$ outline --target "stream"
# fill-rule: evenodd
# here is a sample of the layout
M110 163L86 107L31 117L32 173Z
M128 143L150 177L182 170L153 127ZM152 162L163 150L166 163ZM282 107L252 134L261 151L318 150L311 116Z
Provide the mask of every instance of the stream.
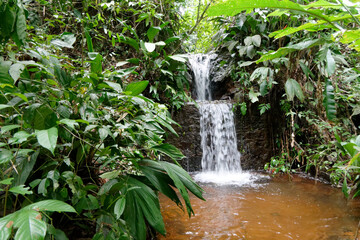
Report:
M297 176L290 181L287 176L271 178L264 176L245 185L221 185L209 183L199 183L205 191L205 202L192 196L191 201L195 214L189 219L187 214L180 209L172 201L161 195L161 206L167 232L166 238L161 235L159 239L183 240L188 239L217 239L221 240L250 239L280 240L284 239L319 240L344 240L350 239L354 240L360 218L360 205L358 201L351 200L347 201L340 190L323 183Z

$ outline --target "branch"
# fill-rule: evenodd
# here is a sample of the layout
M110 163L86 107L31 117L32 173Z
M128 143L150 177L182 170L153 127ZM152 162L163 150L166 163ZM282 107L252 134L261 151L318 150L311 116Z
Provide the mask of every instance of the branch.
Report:
M187 34L187 35L191 35L199 24L204 18L204 16L206 12L210 6L213 1L214 0L211 0L208 5L207 5L205 9L199 19L199 16L198 18L195 25L193 27ZM199 8L200 10L200 5Z
M195 24L191 29L190 31L186 33L186 37L192 34L198 26L203 19L205 18L205 14L208 9L214 0L211 0L206 7L202 13L200 17L199 16L200 5L199 5L198 12L197 20ZM170 55L173 55L180 47L184 41L185 39L185 37L183 37L180 42L179 42L177 46L172 52ZM200 2L198 3L200 4Z
M358 18L357 19L345 4L344 4L342 0L337 0L337 2L341 2L340 3L345 9L352 17L359 26L360 24L360 22Z

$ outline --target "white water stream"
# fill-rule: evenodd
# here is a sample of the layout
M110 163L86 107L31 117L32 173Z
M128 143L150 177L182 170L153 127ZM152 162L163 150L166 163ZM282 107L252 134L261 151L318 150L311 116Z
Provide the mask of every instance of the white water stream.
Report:
M242 185L250 183L256 179L255 175L242 172L241 165L241 156L237 146L237 140L234 121L234 116L231 103L223 101L212 101L210 85L210 81L211 55L196 54L189 56L189 63L194 74L194 78L196 89L197 101L199 105L200 117L200 125L201 145L203 154L202 157L202 171L194 176L195 180L201 182L211 182L219 184L231 184Z

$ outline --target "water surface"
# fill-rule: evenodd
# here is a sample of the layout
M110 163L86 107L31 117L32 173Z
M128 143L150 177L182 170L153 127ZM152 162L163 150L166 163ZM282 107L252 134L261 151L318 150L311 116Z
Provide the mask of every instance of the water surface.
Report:
M296 176L290 181L286 176L273 178L262 178L256 183L251 183L243 185L219 185L211 183L199 183L205 191L204 195L206 202L200 200L193 196L191 198L192 205L196 215L190 218L172 202L165 197L161 196L162 210L168 236L159 239L185 240L190 239L217 239L221 240L244 239L260 239L271 240L292 239L313 240L317 239L332 240L354 239L360 217L360 208L359 201L352 200L348 201L344 198L340 190L325 184Z

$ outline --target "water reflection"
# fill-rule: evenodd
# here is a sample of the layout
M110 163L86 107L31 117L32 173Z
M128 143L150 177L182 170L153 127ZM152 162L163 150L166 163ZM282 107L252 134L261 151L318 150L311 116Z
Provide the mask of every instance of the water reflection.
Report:
M279 177L254 184L241 186L231 185L220 186L207 183L201 184L205 191L206 202L200 200L195 197L190 197L196 215L188 220L187 214L183 212L172 202L165 197L161 195L161 204L166 228L168 233L166 237L159 236L159 239L174 239L178 240L187 239L257 239L275 240L288 239L322 239L326 240L347 239L354 239L360 217L360 208L358 201L346 200L339 189L335 189L328 185L316 183L312 180L296 177L290 183L286 177Z

